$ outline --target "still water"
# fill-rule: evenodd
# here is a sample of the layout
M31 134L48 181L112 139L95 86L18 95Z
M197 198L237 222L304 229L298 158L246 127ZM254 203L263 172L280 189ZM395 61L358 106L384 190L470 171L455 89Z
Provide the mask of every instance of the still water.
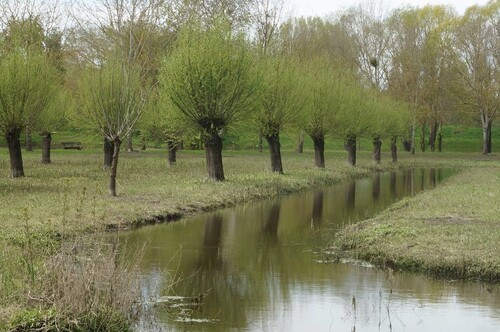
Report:
M326 261L323 251L334 231L346 225L366 218L401 198L431 188L450 175L452 171L415 169L396 173L384 174L290 196L277 200L252 203L201 215L173 223L143 228L125 234L127 250L131 255L144 246L145 252L139 266L143 272L142 289L147 314L136 327L139 331L500 331L500 291L497 286L437 280L427 277L378 269L362 263L350 262L333 263Z

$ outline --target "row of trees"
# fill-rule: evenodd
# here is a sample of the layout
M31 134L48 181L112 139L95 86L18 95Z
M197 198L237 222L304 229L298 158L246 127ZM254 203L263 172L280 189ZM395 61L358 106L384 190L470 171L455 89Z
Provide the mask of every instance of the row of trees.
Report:
M63 32L54 23L58 7L34 0L3 2L2 34L0 41L0 66L4 74L0 80L0 127L9 145L12 178L24 175L19 140L22 130L39 131L48 143L44 160L50 163L50 137L59 120L70 117L73 125L89 127L101 133L105 141L106 163L110 168L110 195L116 195L116 174L121 143L126 140L130 149L130 133L137 127L168 143L171 156L175 160L176 144L189 132L201 132L205 148L209 178L224 180L222 160L222 137L227 130L250 129L269 144L272 171L283 173L279 136L287 126L298 128L309 135L314 142L316 166L324 167L324 138L331 135L344 138L351 165L356 165L356 141L361 136L373 138L375 160L380 162L380 149L383 139L390 140L393 161L397 160L397 137L409 138L411 151L415 151L415 130L430 125L429 144L433 150L442 124L456 115L478 114L485 133L485 153L491 151L492 122L500 105L498 66L500 0L492 1L483 7L471 7L462 18L446 7L402 8L389 13L366 7L352 8L330 19L310 18L286 18L284 0L210 1L140 0L77 2L69 11L73 24ZM61 113L61 104L72 112Z

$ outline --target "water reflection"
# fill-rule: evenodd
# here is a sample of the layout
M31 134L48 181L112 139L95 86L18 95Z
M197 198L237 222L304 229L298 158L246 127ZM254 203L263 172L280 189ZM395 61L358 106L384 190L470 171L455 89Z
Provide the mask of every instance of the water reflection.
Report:
M392 200L395 200L397 196L396 187L397 172L391 172L390 175L390 195Z
M380 197L381 189L381 176L380 174L376 174L373 178L372 195L373 200L377 202Z
M429 171L430 185L433 189L436 185L436 171L435 169L430 169Z
M323 218L324 192L323 190L319 190L314 192L313 204L312 211L311 226L313 227L319 227Z
M222 331L226 330L275 331L350 331L388 331L392 329L410 331L441 331L468 330L494 331L500 324L500 293L497 288L486 288L479 284L447 283L409 274L392 274L388 271L350 264L320 264L321 256L312 252L319 247L317 234L325 234L373 213L387 206L396 199L433 186L450 173L438 170L426 172L408 170L398 173L384 174L311 192L290 196L278 201L266 201L201 215L185 221L141 229L127 234L128 244L126 250L133 253L144 244L148 243L141 266L145 276L144 290L149 296L182 295L194 300L196 305L181 319L163 309L157 312L160 329L171 331ZM172 289L161 288L158 279L166 276L165 270L172 270L180 279ZM142 324L138 330L147 331L146 325Z
M276 244L278 237L278 227L279 223L280 211L281 205L275 202L268 210L267 216L265 219L263 230L265 237L269 242L271 244Z
M347 184L345 190L345 207L349 210L353 211L355 207L356 197L356 182L354 181Z
M203 242L202 249L200 252L199 261L197 265L201 270L210 270L219 268L222 266L221 247L221 241L222 225L223 219L221 215L216 213L209 218L205 219Z
M414 190L414 174L415 170L413 169L409 169L405 171L405 177L404 179L406 187L406 191L411 195L414 195L415 191Z

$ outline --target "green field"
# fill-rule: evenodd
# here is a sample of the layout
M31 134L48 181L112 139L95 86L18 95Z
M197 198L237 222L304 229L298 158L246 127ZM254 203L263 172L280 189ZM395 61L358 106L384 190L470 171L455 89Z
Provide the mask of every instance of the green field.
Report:
M454 126L450 125L443 127L443 152L482 152L482 131L480 127ZM53 134L53 144L54 148L61 148L61 142L81 142L84 149L96 149L101 147L102 143L102 138L94 132L74 129L61 130ZM258 146L258 136L252 131L245 128L231 128L223 136L224 148L228 150L256 150ZM297 147L299 136L298 132L294 131L289 131L281 134L281 144L283 149L288 150L293 150ZM328 150L342 150L344 143L342 139L333 137L327 137L325 148ZM358 143L359 147L363 150L370 150L372 144L370 138L361 138ZM496 142L500 142L500 128L493 127L492 133L493 149L495 151ZM140 149L139 144L141 139L140 132L136 130L133 137L134 149ZM158 148L165 147L166 143L160 143L155 141L147 140L147 148ZM305 149L313 149L312 141L306 134L304 137L304 145ZM32 139L36 147L41 147L41 137L33 133ZM417 151L420 151L420 132L417 130L416 144L417 142ZM387 142L382 147L384 151L389 151L389 145ZM0 146L6 147L6 143L2 141ZM22 139L22 144L24 147L25 141L24 136ZM264 147L268 146L264 140ZM428 145L426 150L429 151Z
M23 152L26 177L17 179L9 179L9 161L7 149L0 148L0 215L2 222L0 233L0 244L3 249L0 258L0 327L17 315L17 321L27 321L35 309L35 320L52 308L58 312L69 305L65 302L53 304L45 297L56 289L79 289L67 284L75 278L90 278L86 272L64 277L54 284L51 264L64 265L87 256L66 248L95 247L102 245L101 234L106 230L115 230L160 222L244 202L278 196L403 167L441 167L462 169L463 173L449 182L459 187L448 185L434 191L404 201L375 220L382 223L386 219L394 223L398 214L408 215L404 225L390 225L395 228L405 227L403 233L413 235L413 214L422 210L439 220L446 220L438 227L452 238L463 238L464 226L468 232L478 231L470 236L469 250L477 240L483 244L467 254L465 262L474 266L474 272L464 272L463 277L479 277L498 282L498 262L490 250L498 243L498 207L494 201L498 199L498 189L492 186L498 182L499 159L496 154L484 156L479 153L453 152L408 154L401 151L398 165L389 162L390 154L384 150L381 166L373 163L370 150L366 150L362 141L358 167L349 167L345 161L346 152L340 149L326 151L326 170L314 168L314 153L307 144L303 155L287 148L283 153L284 176L271 173L268 153L254 150L226 150L223 154L227 182L215 182L208 180L203 151L179 151L177 165L169 168L165 149L151 149L121 154L118 170L118 197L109 197L107 192L108 172L102 165L102 153L100 149L67 150L57 149L52 150L52 165L41 165L41 151ZM343 248L352 250L363 247L366 243L385 242L391 234L401 235L399 231L384 233L385 226L378 226L376 234L383 233L383 237L369 235L369 242L364 242L364 235L354 235L338 245ZM469 214L457 224L450 222L458 212L448 210L465 199L460 194L473 189L471 198L485 192L485 205L476 205L474 200L464 208ZM119 266L102 264L97 270L93 265L90 275L109 275L100 271L112 271L109 283L122 282L123 271ZM421 232L426 238L421 245L464 245L459 241L454 242L445 237L432 242L433 232ZM425 268L419 268L405 259L401 267L433 272L438 269L424 264ZM113 321L117 309L113 307L107 314L98 316L105 320ZM353 251L354 255L381 263L370 254ZM444 195L446 203L435 207L434 195ZM491 265L490 269L479 267L483 263L471 264L476 260ZM285 147L291 147L293 142L291 138L285 138ZM88 300L73 294L76 303ZM108 255L104 262L113 263L112 252ZM64 312L64 317L74 317L80 314ZM464 261L459 251L455 263ZM464 181L473 181L461 189L460 184ZM434 264L440 263L439 256L425 256L435 258ZM75 135L67 140L77 141L79 136ZM113 297L130 296L129 292ZM31 308L27 315L23 308ZM79 243L83 238L86 244L71 244ZM107 298L112 295L105 293L102 297ZM477 219L480 226L474 227ZM446 252L434 249L436 253ZM117 300L112 303L125 303ZM483 255L489 255L486 261Z

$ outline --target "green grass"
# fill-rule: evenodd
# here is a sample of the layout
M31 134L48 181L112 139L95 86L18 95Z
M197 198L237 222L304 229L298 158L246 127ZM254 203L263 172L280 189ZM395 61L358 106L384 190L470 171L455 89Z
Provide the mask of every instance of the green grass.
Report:
M443 127L443 148L444 152L482 152L482 129L478 126L447 125ZM82 130L67 128L60 130L53 134L53 143L55 147L61 147L61 142L68 142L72 141L81 142L84 149L93 150L101 147L102 143L102 137L96 133L88 130ZM234 150L256 150L258 145L258 135L247 127L229 129L223 137L225 149ZM296 149L299 136L297 132L285 132L280 135L281 144L283 149L290 150ZM326 149L337 150L342 150L344 143L342 139L334 137L327 137L326 144ZM493 127L492 134L493 150L496 150L496 142L500 142L500 128ZM372 144L370 138L361 138L358 142L362 149L369 150ZM313 149L313 144L311 139L306 135L304 135L304 145L306 149ZM31 136L35 146L41 147L41 137L35 133ZM166 145L150 141L146 143L150 147L159 148ZM138 148L140 137L139 133L135 131L134 136L135 148ZM420 132L418 129L416 140L418 151L420 148ZM384 151L389 151L388 139L383 146ZM5 142L0 141L0 146L5 147ZM267 146L265 139L263 144ZM24 137L22 137L23 143L24 145Z
M426 273L437 276L448 278L475 279L493 282L500 282L500 207L498 203L500 198L500 164L497 159L488 166L464 170L434 190L425 192L414 197L402 200L377 217L348 228L337 234L333 241L333 247L341 250L341 254L369 261L379 265Z
M60 251L61 242L72 243L85 234L95 234L107 229L118 229L163 221L252 200L268 198L366 175L374 171L382 171L395 168L389 161L379 166L373 164L368 153L364 153L357 168L348 167L343 159L345 152L333 151L327 153L327 170L318 170L313 165L313 153L309 151L301 155L285 151L283 155L285 176L270 173L270 161L267 153L236 151L224 151L224 164L227 181L220 183L207 180L207 173L203 151L181 151L178 156L178 164L173 167L168 166L165 150L151 150L121 154L118 170L118 197L109 197L107 192L108 172L102 168L102 151L85 149L80 151L56 149L52 151L52 165L41 165L41 151L23 152L26 177L18 179L10 179L8 152L4 147L0 151L0 217L2 221L0 232L0 245L2 249L0 256L0 322L7 321L18 308L30 307L27 294L44 293L42 286L46 283L47 268L46 261Z
M369 151L361 151L358 157L359 163L357 167L350 167L345 163L346 153L341 150L330 150L326 152L326 169L320 170L314 167L314 153L308 148L302 155L286 149L283 153L284 176L271 173L268 152L226 150L222 153L227 181L220 183L207 180L207 173L203 151L179 151L177 166L169 167L165 150L150 150L121 154L117 180L118 197L109 197L107 192L108 172L102 168L102 151L96 149L72 150L53 149L52 154L53 165L41 165L41 151L23 152L26 178L10 179L8 153L5 148L0 148L0 216L2 223L0 230L0 245L3 249L0 256L0 327L21 308L30 307L33 303L27 300L27 296L41 290L46 282L48 260L61 250L61 243L73 242L85 234L95 234L104 230L128 228L164 221L253 200L266 199L319 186L329 185L334 183L406 166L461 168L479 167L485 169L498 166L497 155L483 156L479 153L429 153L412 156L401 152L399 165L390 164L390 154L385 150L382 165L374 165Z
M53 150L52 155L53 165L40 164L40 150L24 154L26 178L8 179L8 153L2 148L0 155L0 215L4 223L0 238L15 242L23 227L22 220L28 219L32 228L48 231L65 232L100 229L107 225L130 225L155 216L184 214L212 209L263 197L270 197L367 174L375 168L366 153L357 168L349 168L343 160L344 152L328 152L327 170L317 170L313 164L313 155L311 151L301 155L291 152L283 152L285 175L281 176L269 172L269 158L267 153L232 151L224 152L224 164L227 181L218 183L207 180L204 152L200 151L187 151L179 153L177 166L171 167L167 166L166 153L160 150L149 150L144 152L122 153L118 168L118 198L107 196L108 171L103 170L101 152L94 150ZM383 170L393 166L387 162L377 168Z

